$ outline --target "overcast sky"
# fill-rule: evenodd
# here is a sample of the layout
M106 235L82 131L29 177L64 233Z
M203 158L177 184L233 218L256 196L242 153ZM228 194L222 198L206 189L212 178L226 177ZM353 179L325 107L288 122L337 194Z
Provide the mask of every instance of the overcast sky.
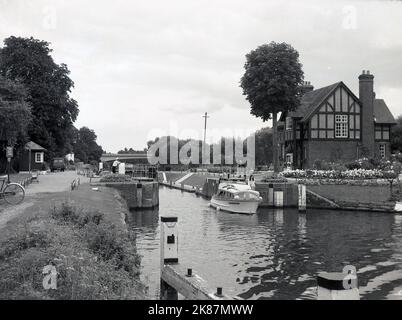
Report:
M375 75L375 90L378 98L384 98L394 115L402 114L402 1L232 1L190 1L126 1L0 0L0 40L10 36L30 36L51 42L56 63L67 63L76 86L72 94L79 104L80 112L76 126L87 126L95 130L100 144L111 153L125 147L144 148L147 140L158 134L174 133L182 137L198 135L201 139L203 127L203 113L208 112L209 137L237 129L238 135L269 125L250 115L248 106L238 82L244 71L245 54L259 45L273 41L289 43L298 50L307 81L311 82L316 88L343 80L358 96L358 76L364 68Z

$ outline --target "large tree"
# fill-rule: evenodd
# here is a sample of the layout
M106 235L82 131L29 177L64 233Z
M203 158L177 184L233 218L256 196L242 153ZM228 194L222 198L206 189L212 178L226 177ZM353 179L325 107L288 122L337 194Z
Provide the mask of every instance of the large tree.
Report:
M74 153L75 157L86 163L93 161L99 162L101 156L103 152L103 148L96 143L97 137L95 132L87 127L83 127L78 130L76 130L75 135L75 142L73 148Z
M73 123L76 119L78 114L78 109L77 102L69 96L74 85L73 81L69 78L69 70L65 64L56 64L51 55L52 50L48 42L43 41L32 38L24 38L12 36L4 40L4 47L0 49L0 74L12 80L17 80L22 82L27 89L29 94L28 101L32 108L32 120L29 125L28 132L30 139L45 147L49 152L50 157L57 156L61 156L69 152L71 147L71 142L67 140L70 135Z
M272 129L268 127L259 130L255 132L255 157L256 157L255 161L256 165L268 165L272 163L272 158L273 160L272 153Z
M273 125L273 155L274 171L278 173L278 154L277 131L277 115L281 112L287 112L293 110L299 105L300 101L301 92L300 88L304 78L304 74L302 70L302 65L299 61L299 54L292 46L286 43L280 43L272 42L269 44L264 44L260 46L246 55L245 72L241 79L240 85L243 90L243 95L245 95L251 106L251 114L262 119L264 122L272 118Z
M17 155L25 144L27 140L26 131L31 115L30 107L27 101L27 91L21 83L14 82L5 78L0 75L0 172L4 170L5 166L5 157L3 152L6 146L13 146L16 154Z

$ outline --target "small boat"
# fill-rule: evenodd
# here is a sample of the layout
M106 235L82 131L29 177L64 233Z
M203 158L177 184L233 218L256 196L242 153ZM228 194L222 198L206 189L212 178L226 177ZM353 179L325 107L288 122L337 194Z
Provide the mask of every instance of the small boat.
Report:
M213 196L210 202L210 205L218 210L222 210L227 211L233 213L252 214L256 213L258 206L262 199L258 191L252 190L249 184L228 181L220 183L218 189L217 193Z

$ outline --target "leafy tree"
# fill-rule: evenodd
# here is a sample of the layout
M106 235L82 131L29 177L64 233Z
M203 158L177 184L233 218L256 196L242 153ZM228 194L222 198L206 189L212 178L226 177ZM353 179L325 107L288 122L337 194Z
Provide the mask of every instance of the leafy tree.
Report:
M130 147L129 149L125 148L124 149L117 152L119 154L131 154L142 153L147 152L147 148L145 148L142 150L134 150L134 149Z
M304 76L302 69L302 65L299 61L299 54L292 46L286 43L280 43L272 42L269 44L264 44L260 46L246 55L245 72L241 79L240 85L243 89L243 93L251 105L251 114L262 119L264 122L272 118L273 122L273 153L274 171L278 172L277 127L277 114L280 112L287 112L293 110L299 105L300 101L301 92L300 88L302 84Z
M88 163L92 161L99 161L103 151L102 147L98 145L96 141L97 137L94 131L87 127L83 127L79 129L80 130L75 129L75 142L73 148L74 153L76 158L81 159L84 163Z
M259 130L255 132L255 157L256 157L255 161L256 165L268 165L272 163L272 158L273 160L272 153L273 148L272 143L272 129L268 127Z
M26 131L31 115L29 104L27 102L27 92L23 85L12 81L0 76L0 149L1 155L7 145L13 146L17 156L27 141ZM6 165L4 156L1 156L0 163L1 171L3 171Z
M391 148L393 151L397 151L402 152L402 115L399 115L397 119L397 124L394 126L393 127L391 131Z
M12 36L4 40L4 47L0 49L0 74L12 80L18 80L22 82L27 89L29 94L28 101L31 106L32 117L28 129L28 133L31 139L46 148L49 152L50 157L57 156L61 156L69 152L71 147L71 143L68 139L71 135L73 123L76 119L78 114L78 109L77 102L69 96L74 85L73 81L68 77L70 72L65 64L56 64L50 54L52 51L48 42L43 41L32 38L24 38Z

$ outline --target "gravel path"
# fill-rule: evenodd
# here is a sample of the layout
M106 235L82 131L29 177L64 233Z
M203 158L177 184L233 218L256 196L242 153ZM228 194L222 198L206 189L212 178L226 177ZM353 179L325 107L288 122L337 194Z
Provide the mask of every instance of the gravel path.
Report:
M0 229L4 227L7 223L9 221L24 212L29 213L28 209L38 203L43 202L47 203L48 201L52 199L52 195L58 193L70 190L71 183L75 178L79 177L82 183L89 182L88 178L81 176L77 176L76 171L65 171L67 172L53 173L39 176L39 183L31 183L26 190L26 196L23 202L19 205L13 206L6 204L4 200L0 198Z

